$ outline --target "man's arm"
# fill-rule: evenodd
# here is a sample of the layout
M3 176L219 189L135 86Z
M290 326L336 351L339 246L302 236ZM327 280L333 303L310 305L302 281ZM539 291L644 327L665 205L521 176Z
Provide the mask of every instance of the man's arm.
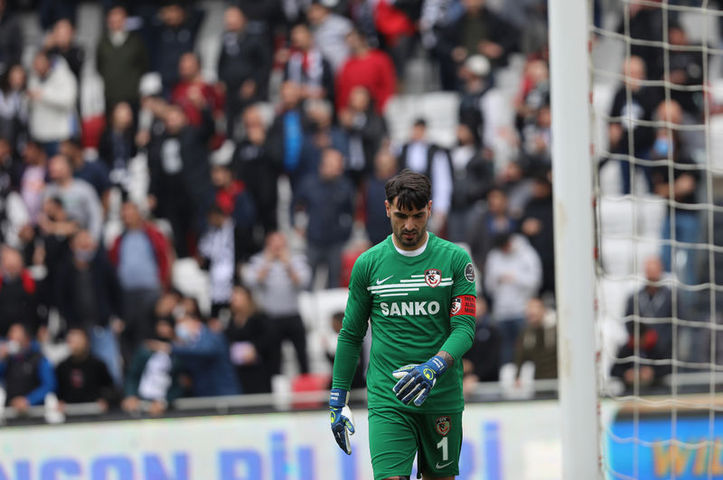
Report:
M460 249L454 265L452 295L452 302L450 306L450 327L451 331L449 336L440 349L442 353L446 353L453 358L453 361L460 361L462 357L472 345L475 333L476 299L476 281L474 268L471 259L467 253ZM448 362L449 366L453 364Z
M39 386L28 394L26 398L30 405L42 405L47 394L56 390L57 384L54 371L48 360L44 358L39 362L37 375L40 382Z
M367 330L371 304L371 298L366 288L368 284L367 278L368 276L366 264L363 258L358 259L353 268L350 282L349 295L345 311L342 330L339 334L333 370L333 380L332 387L349 391L357 364L363 339Z

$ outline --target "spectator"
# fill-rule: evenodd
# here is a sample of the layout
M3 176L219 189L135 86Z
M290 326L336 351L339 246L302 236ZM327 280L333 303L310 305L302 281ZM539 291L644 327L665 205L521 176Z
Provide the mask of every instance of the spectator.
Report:
M703 55L701 46L701 51L693 51L688 49L692 46L684 29L678 26L670 26L668 34L668 41L671 45L671 50L669 58L670 81L677 86L692 87L704 85ZM686 89L670 88L671 99L679 103L685 114L695 121L685 123L698 123L704 106L703 90L697 89L690 90Z
M459 77L463 82L459 105L458 116L459 123L467 125L473 133L476 142L481 145L492 144L489 138L487 121L492 125L494 118L486 118L495 116L499 113L491 109L488 93L492 87L492 83L488 77L491 68L488 59L481 55L472 55L465 62L460 71Z
M174 324L166 319L159 319L155 326L155 331L151 344L140 344L128 365L126 379L124 385L124 397L120 407L125 411L134 415L138 414L143 406L141 402L149 402L147 409L151 416L158 416L164 413L171 404L183 394L180 360L158 346L162 344L169 345L174 339ZM150 349L152 345L156 350Z
M43 201L46 182L47 156L44 150L40 144L34 141L30 140L25 145L23 156L24 169L20 181L20 190L21 196L29 214L31 223L36 223L43 207Z
M49 164L49 175L53 182L45 187L45 198L59 198L67 212L70 219L77 223L80 227L88 230L96 240L100 239L103 225L103 214L100 201L93 187L82 179L73 178L73 167L70 158L62 153L51 157Z
M70 238L81 229L77 223L69 218L68 213L60 199L55 197L44 200L43 209L39 217L37 226L38 246L38 252L46 269L46 277L40 285L39 294L44 304L57 306L55 288L58 272L63 262L70 253Z
M259 251L263 243L263 239L255 227L258 214L255 202L248 190L245 183L239 180L235 180L229 165L214 165L211 172L212 180L215 190L215 205L219 207L224 214L230 216L234 225L234 232L235 254L237 263L246 261L250 255Z
M38 345L32 341L32 335L26 326L20 323L12 324L7 332L7 341L0 348L0 376L3 380L6 396L6 404L22 414L26 412L30 406L43 405L46 395L55 391L57 384L52 365L43 355Z
M346 37L346 42L349 47L351 54L343 65L337 76L336 91L336 106L340 111L348 106L352 90L358 86L363 86L368 90L378 113L384 112L387 103L396 91L396 76L393 63L387 54L379 50L371 48L364 37L356 30L351 30Z
M651 159L656 160L665 159L672 163L672 169L668 163L654 167L651 175L654 192L668 202L668 214L664 216L662 240L675 240L676 245L673 249L668 243L664 244L662 252L662 260L666 270L675 273L681 281L687 285L697 284L695 249L680 244L692 244L697 242L700 234L700 220L699 211L689 207L697 202L697 192L700 180L700 171L691 157L679 129L683 119L682 109L676 101L662 101L657 108L655 118L671 127L658 128L651 152ZM689 295L683 295L682 302L690 301ZM680 258L681 253L684 260L673 261ZM675 220L671 220L671 211Z
M506 234L500 234L495 237L494 245L487 258L484 273L484 286L492 301L492 314L500 331L501 343L501 364L504 365L514 361L515 350L519 335L524 325L525 311L525 305L538 291L542 278L540 259L537 254L523 236Z
M49 56L59 56L64 59L75 77L76 82L80 84L80 76L85 56L84 50L75 41L75 28L69 19L65 18L61 18L54 24L52 29L45 38L44 43L44 48Z
M663 78L664 68L664 49L656 45L651 45L650 42L663 42L664 29L678 25L673 15L666 16L664 25L663 9L656 5L633 4L628 7L628 15L620 19L620 23L617 29L618 33L627 35L632 40L630 51L631 56L641 58L645 65L645 69L648 73L648 78L655 80ZM628 22L627 29L624 21Z
M222 334L211 330L196 317L186 314L177 321L175 326L176 338L173 344L154 340L146 342L151 349L157 352L164 352L178 358L182 363L184 370L188 371L191 378L191 390L194 397L204 397L239 394L240 390L229 357L229 351L228 346Z
M608 127L609 145L609 151L614 154L632 155L637 158L645 159L655 137L654 129L640 123L651 121L659 95L655 89L643 86L642 83L646 78L644 61L639 57L632 56L624 63L623 72L625 79L624 84L618 88L615 94L610 112L611 120ZM622 193L627 194L631 192L631 166L627 160L620 160L622 184ZM650 188L650 168L643 165L634 165L633 169L642 169ZM630 101L628 101L628 91L630 96Z
M121 351L125 360L129 361L133 353L142 340L149 337L153 329L151 321L154 306L163 288L167 288L170 283L170 274L171 254L168 242L161 232L143 218L137 205L127 200L122 207L121 214L124 230L115 240L110 251L110 258L116 268L122 292L122 305L121 309L124 326L121 338Z
M118 385L122 384L122 379L119 347L114 328L118 329L121 304L121 292L117 275L104 250L90 234L87 230L81 230L72 237L70 245L72 255L66 256L59 265L54 287L55 293L55 304L69 329L82 329L90 335L90 346L94 355L102 360Z
M527 204L520 221L520 231L528 240L539 256L541 261L543 275L540 290L540 295L546 293L555 294L554 234L552 190L552 186L547 176L539 176L534 179L533 188L533 196Z
M22 198L16 191L18 180L17 170L19 167L18 162L12 156L10 143L5 139L0 137L0 241L14 245L18 245L18 235L22 227L28 223L29 218L28 213Z
M483 156L485 154L478 148L472 129L467 125L462 123L457 126L457 145L450 154L453 176L452 198L447 226L447 239L454 242L464 242L468 237L468 229L473 220L472 216L493 182L494 176L494 163Z
M453 185L452 171L449 156L446 150L429 141L427 137L427 122L422 118L418 118L413 125L409 141L402 147L398 160L400 169L408 168L416 172L425 174L431 179L432 187L432 200L434 207L430 221L430 231L439 232L444 228L451 204L451 200Z
M516 116L515 123L521 134L527 125L534 125L537 121L539 111L544 107L550 105L550 96L549 67L546 61L541 59L533 59L526 64L521 84L520 90L515 99L515 104Z
M523 213L524 208L532 195L532 180L524 169L520 161L515 161L509 163L502 168L498 176L497 184L505 193L507 197L508 207L509 214L515 219L519 219Z
M299 168L296 173L299 178L303 180L307 177L316 175L321 161L322 153L325 148L333 148L339 151L346 157L348 152L348 139L345 131L333 124L334 111L332 104L323 100L307 100L304 105L308 127L304 135Z
M176 253L180 258L192 255L197 236L212 199L212 187L210 177L210 166L208 160L208 140L213 130L213 122L208 111L204 109L203 124L197 128L189 125L183 110L177 106L168 106L165 115L165 131L153 139L149 147L148 158L151 181L149 188L149 204L157 217L166 218L172 226Z
M229 214L216 204L208 212L208 227L199 240L199 253L201 265L208 269L210 280L211 316L217 318L220 312L229 307L236 267L236 253L234 227L234 223Z
M397 173L398 169L396 157L387 149L383 147L376 155L374 162L374 171L363 186L363 195L365 203L365 223L367 235L373 246L385 239L391 232L390 223L387 217L384 202L386 198L385 186L387 181Z
M0 247L0 337L8 336L10 327L15 324L22 325L27 332L34 334L38 330L40 321L37 311L36 283L31 276L28 270L24 268L23 260L19 251L6 245Z
M20 63L23 49L23 36L22 27L19 18L10 11L7 6L7 0L0 0L0 73L7 72L11 66Z
M101 135L98 147L99 160L104 164L109 173L108 177L112 185L120 187L123 191L127 191L129 180L129 168L131 160L136 155L137 151L134 137L133 114L130 104L124 100L115 103L110 118L110 122Z
M446 83L456 76L456 67L471 55L478 54L484 55L490 61L493 71L508 64L508 55L516 49L519 35L515 28L485 6L486 0L463 0L461 10L442 28L436 50L440 63L442 79L447 79ZM450 85L444 85L449 89Z
M231 319L225 332L230 348L231 361L234 366L243 394L266 393L271 393L271 374L269 362L269 345L272 333L271 328L271 320L263 313L258 310L252 296L252 292L246 287L235 285L231 298Z
M181 55L178 66L178 81L172 89L171 101L182 108L188 124L194 127L199 127L204 121L204 109L216 119L223 113L223 98L212 85L205 82L201 74L200 58L194 52L186 52Z
M0 137L8 140L14 154L16 154L27 136L28 120L28 97L26 89L27 85L27 75L23 65L10 65L7 71L0 75Z
M64 404L85 403L96 402L102 411L107 411L109 407L116 399L117 395L113 381L104 362L91 353L87 331L81 328L74 328L69 330L66 336L66 341L70 351L70 355L56 367L55 372L58 384L57 394L58 400Z
M258 222L265 236L268 233L277 229L278 179L282 169L274 152L274 147L270 145L261 111L258 106L249 106L243 114L244 137L235 149L232 161L232 167L236 177L243 182L251 195L255 206Z
M616 363L612 367L611 375L620 378L629 390L636 384L644 388L659 383L663 376L670 373L672 367L668 364L655 365L652 361L672 358L673 348L673 329L670 319L674 316L673 307L673 295L669 287L661 284L663 277L663 265L659 257L646 258L644 268L646 283L638 292L631 295L627 300L625 312L626 320L625 324L628 336L626 343L618 350ZM636 362L638 371L636 375Z
M375 111L372 99L368 90L362 86L358 86L351 89L348 106L339 112L339 121L347 133L349 154L348 158L347 173L350 174L356 186L360 185L372 171L374 158L387 136L387 125L385 119Z
M267 235L265 249L252 257L242 271L243 281L255 294L269 319L270 344L269 349L269 373L272 375L280 373L281 363L281 346L284 340L290 340L294 346L299 368L302 373L308 373L309 369L306 345L306 332L299 312L298 297L300 292L308 286L311 276L310 269L305 257L300 254L291 255L284 235L278 231Z
M111 186L108 171L103 163L95 161L86 161L82 144L80 138L71 138L60 143L60 153L68 157L71 161L73 169L73 176L77 179L83 180L93 187L98 197L103 205L107 205L108 199L108 194Z
M30 100L29 133L36 140L42 143L48 154L52 155L57 152L59 142L69 138L77 132L77 114L76 110L77 92L77 82L68 66L67 62L61 57L51 57L43 51L39 51L35 56L33 62L33 67L28 84L28 96Z
M314 42L319 48L325 59L331 64L332 68L335 72L339 71L349 55L349 48L344 40L347 34L352 31L353 27L351 23L348 19L333 12L324 0L312 0L306 12L307 18L312 30L314 37Z
M544 303L538 298L531 298L526 305L525 314L526 324L520 335L520 339L516 351L516 365L519 371L526 363L534 366L534 379L552 379L557 378L557 330L554 324L550 325L547 319L547 313Z
M296 188L302 177L300 165L304 135L302 122L303 116L300 106L301 92L299 86L295 82L285 81L280 88L280 104L273 123L269 132L269 144L275 146L276 155L281 159L284 171L289 177L292 189Z
M309 176L300 187L295 203L295 208L304 210L308 216L308 223L305 233L307 244L307 253L314 275L318 274L319 266L324 265L328 270L326 288L336 288L340 286L341 263L342 249L350 237L353 222L354 192L351 182L344 176L344 158L338 150L328 148L322 151L322 159L317 176Z
M523 128L521 141L523 158L527 166L530 171L546 171L551 169L551 144L552 140L551 123L551 113L549 105L543 105L536 113L534 123L529 123Z
M334 74L330 63L323 55L319 47L315 44L313 35L308 24L300 23L292 28L290 34L290 51L284 69L284 79L298 84L301 89L301 94L304 99L315 98L333 101L334 97Z
M106 115L112 122L116 104L126 101L133 111L137 113L139 108L139 90L141 77L148 69L149 64L148 53L141 37L137 33L127 30L127 10L122 6L116 5L108 11L106 18L106 31L98 43L96 50L96 68L104 83L105 109Z
M224 25L225 29L221 39L221 50L217 67L218 79L224 84L226 91L226 109L227 135L232 138L235 136L235 127L239 116L245 107L256 101L265 101L268 95L267 88L270 72L272 55L265 37L250 32L244 12L238 6L232 5L226 8L224 19Z
M511 234L517 229L517 223L510 215L508 209L508 201L507 196L502 189L493 186L487 193L486 197L487 201L486 209L481 214L479 218L471 222L471 227L468 231L467 242L471 245L472 256L478 269L483 273L488 253L492 248L493 239L501 234Z
M202 18L199 11L188 12L180 0L175 0L166 3L159 9L158 14L152 21L153 39L151 44L155 47L151 50L151 62L152 70L160 73L164 93L166 98L178 81L178 67L181 56L186 53L193 52L196 38Z
M495 382L499 381L500 361L500 335L498 329L489 314L487 304L484 298L478 298L476 305L476 317L475 336L471 347L463 357L463 386L466 394L471 394L478 382Z

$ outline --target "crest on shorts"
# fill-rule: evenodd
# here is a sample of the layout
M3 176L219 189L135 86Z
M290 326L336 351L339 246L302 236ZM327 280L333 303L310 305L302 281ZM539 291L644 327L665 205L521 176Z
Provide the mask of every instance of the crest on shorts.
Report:
M462 299L459 297L455 297L452 301L451 307L450 310L450 315L452 316L457 315L460 311L462 307Z
M426 284L433 288L437 286L441 283L442 275L440 269L429 269L425 271L424 277Z
M435 424L435 428L438 434L445 436L449 433L451 424L450 417L448 416L441 416L436 419Z

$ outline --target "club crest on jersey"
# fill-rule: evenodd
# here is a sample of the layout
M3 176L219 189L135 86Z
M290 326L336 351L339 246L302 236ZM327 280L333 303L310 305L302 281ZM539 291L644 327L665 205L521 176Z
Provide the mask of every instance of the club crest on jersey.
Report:
M460 311L462 307L462 299L459 297L455 297L452 301L451 307L450 310L450 315L455 316L453 315L457 315Z
M438 434L445 436L449 433L451 425L451 421L449 416L441 416L436 419L435 424L435 428Z
M442 272L438 269L429 269L425 271L424 277L426 284L433 288L437 286L441 283L442 277Z

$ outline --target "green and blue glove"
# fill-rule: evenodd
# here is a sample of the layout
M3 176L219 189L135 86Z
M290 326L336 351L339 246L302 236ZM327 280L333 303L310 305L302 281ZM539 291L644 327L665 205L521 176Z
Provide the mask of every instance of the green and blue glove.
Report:
M348 455L351 455L351 445L349 436L354 434L355 430L353 423L353 417L350 409L347 404L349 397L349 392L343 389L333 388L330 393L329 407L330 411L331 429L335 439L340 448Z
M393 375L398 381L393 388L393 390L397 397L403 404L408 405L412 400L415 406L421 406L436 383L438 377L444 373L448 367L447 362L441 357L436 355L429 360L421 364L409 364L394 371Z

